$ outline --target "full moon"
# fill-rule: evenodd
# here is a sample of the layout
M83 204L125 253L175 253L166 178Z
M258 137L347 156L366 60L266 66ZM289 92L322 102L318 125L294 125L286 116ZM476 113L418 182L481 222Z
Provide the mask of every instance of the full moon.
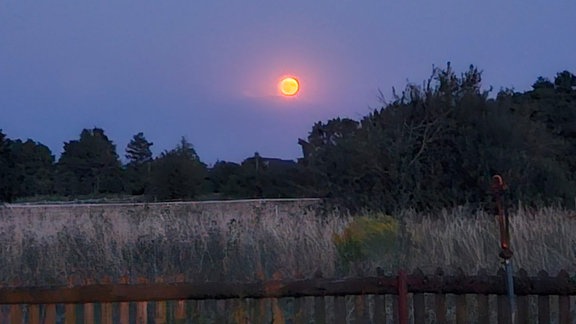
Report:
M296 78L292 77L286 77L281 80L278 87L282 95L287 96L292 96L296 95L299 91L299 82Z

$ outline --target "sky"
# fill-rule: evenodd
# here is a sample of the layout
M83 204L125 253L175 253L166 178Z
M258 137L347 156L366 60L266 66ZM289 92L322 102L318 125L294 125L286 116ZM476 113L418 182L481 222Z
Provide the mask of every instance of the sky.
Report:
M297 138L306 138L315 122L341 117L359 119L380 106L379 91L390 98L392 87L403 88L407 82L420 83L430 76L433 66L444 67L449 60L457 72L464 72L471 63L483 70L483 86L527 91L539 75L553 79L556 73L566 70L576 73L576 0L490 0L478 1L444 0L427 1L345 0L176 0L52 1L0 0L0 128L12 139L32 139L48 146L57 158L62 151L64 142L77 139L83 128L101 127L116 145L118 153L123 158L126 145L135 133L141 132L152 142L155 155L175 147L183 136L193 144L202 161L208 164L221 160L239 162L257 152L262 156L295 159L302 155ZM288 98L279 95L277 84L283 75L297 76L301 85L299 95Z

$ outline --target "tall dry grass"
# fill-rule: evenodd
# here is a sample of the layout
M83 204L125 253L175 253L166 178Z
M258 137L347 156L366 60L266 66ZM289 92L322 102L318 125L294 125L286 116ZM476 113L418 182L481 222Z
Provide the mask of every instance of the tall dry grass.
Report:
M316 201L287 201L281 202L254 201L250 202L153 204L71 206L16 206L0 208L0 280L6 284L27 285L65 285L71 274L83 278L119 277L123 275L172 278L182 273L190 281L249 281L270 278L278 274L284 278L309 277L319 270L326 277L375 274L377 268L391 274L401 268L410 271L416 268L432 273L439 266L449 272L459 268L472 274L482 268L494 273L499 268L497 227L494 216L483 212L458 209L428 215L408 211L392 216L399 221L393 240L383 239L381 246L370 240L370 253L363 254L362 260L344 260L338 253L335 237L344 232L355 217L333 210L327 210ZM511 212L513 260L516 269L523 268L533 275L543 269L555 275L562 268L574 274L576 267L576 219L563 209L544 208L536 211L521 209Z
M419 215L410 211L400 216L405 220L407 246L402 266L407 269L421 268L428 273L439 266L452 270L460 268L469 273L475 273L482 268L495 273L500 266L499 251L499 232L496 217L481 211L472 211L464 209L455 209L434 215ZM576 220L573 216L575 212L556 208L544 208L533 210L521 207L510 212L511 232L511 246L514 253L512 261L516 270L522 268L534 275L542 269L554 275L563 269L572 273L576 272Z
M98 279L107 276L114 278L121 276L154 278L160 276L170 279L182 274L190 281L247 281L270 278L274 275L285 277L299 277L319 271L329 275L334 274L336 254L331 238L332 233L341 231L348 222L347 218L326 212L318 201L295 200L291 201L248 201L213 203L185 203L106 205L50 206L15 206L0 208L0 280L5 283L36 286L66 284L70 276Z

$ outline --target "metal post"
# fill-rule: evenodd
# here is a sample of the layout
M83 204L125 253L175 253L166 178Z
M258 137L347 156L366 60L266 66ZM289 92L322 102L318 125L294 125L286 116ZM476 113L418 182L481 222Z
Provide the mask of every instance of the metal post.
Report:
M503 196L506 186L501 176L495 174L492 178L492 191L496 210L495 210L498 220L500 232L500 241L501 251L499 255L503 260L506 276L507 291L510 308L510 315L511 323L515 323L516 307L513 278L513 270L511 260L510 260L513 254L510 244L510 224L507 212L505 210L503 203Z

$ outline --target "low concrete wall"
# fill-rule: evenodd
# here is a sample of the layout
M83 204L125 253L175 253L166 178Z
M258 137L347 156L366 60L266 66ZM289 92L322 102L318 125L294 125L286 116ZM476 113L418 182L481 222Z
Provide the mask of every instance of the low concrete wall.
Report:
M303 272L311 273L317 268L329 273L333 270L334 249L331 239L334 232L342 228L347 221L338 217L325 217L327 212L319 199L281 199L276 200L246 200L234 201L125 204L7 205L0 208L0 280L18 285L64 284L72 274L81 278L116 277L122 275L155 277L183 274L190 280L227 280L256 278L269 276L278 271L288 276ZM304 261L303 252L309 259Z

